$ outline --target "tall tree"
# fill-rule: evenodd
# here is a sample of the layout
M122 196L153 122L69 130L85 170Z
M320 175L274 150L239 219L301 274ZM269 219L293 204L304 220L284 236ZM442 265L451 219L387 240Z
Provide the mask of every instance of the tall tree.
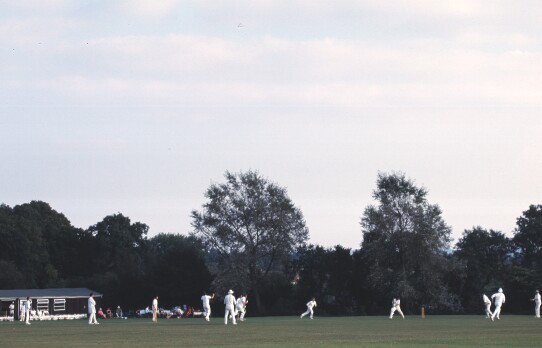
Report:
M192 215L193 233L203 241L212 255L215 255L215 286L222 291L232 285L243 286L253 292L258 310L262 309L259 284L263 284L269 272L283 268L291 255L297 247L305 243L308 233L302 213L292 202L288 196L286 189L271 182L253 170L236 174L225 172L226 183L210 185L205 194L208 202L204 204L201 212L193 210Z
M488 231L480 227L474 227L473 229L464 231L462 238L457 242L454 254L463 265L463 272L465 277L463 287L461 290L461 297L463 305L466 310L474 310L479 313L482 293L487 293L504 286L507 270L510 264L510 255L512 251L512 243L503 233L491 230Z
M201 292L209 289L212 278L205 264L205 257L201 243L192 236L188 237L176 234L170 234L160 233L149 240L149 247L145 256L145 262L147 271L145 286L146 291L145 298L150 299L159 294L161 298L161 302L167 306L186 304L196 305L200 303Z
M97 290L109 294L103 301L108 305L117 305L109 301L122 299L128 303L136 303L138 294L134 294L133 289L139 285L145 274L144 254L147 247L147 241L148 225L138 222L132 223L129 218L119 213L107 216L101 221L94 225L89 227L81 237L85 246L84 255L88 264L85 278L75 281L82 281Z
M516 299L524 299L532 296L532 292L542 284L542 205L532 205L517 218L516 227L514 231L513 243L515 248L516 266L511 269L507 277L507 284L508 292L513 302ZM516 303L511 303L518 311L529 311L530 304L526 301L519 301Z
M383 303L387 303L392 296L400 296L405 306L411 309L422 304L441 310L458 310L458 300L449 291L443 280L446 268L446 256L449 246L451 229L443 220L439 206L427 202L427 191L423 188L418 187L402 173L378 173L377 186L373 193L373 198L377 201L377 205L368 205L361 219L363 237L362 248L369 266L369 281L386 297Z
M538 271L542 271L542 205L530 205L529 209L523 212L521 216L517 220L517 225L514 232L513 243L520 249L521 255L521 265Z
M351 250L340 246L326 249L320 246L309 245L298 250L298 259L294 264L296 269L298 269L299 280L296 286L296 293L298 300L298 305L305 303L313 296L319 298L319 310L331 314L352 314L356 311L354 291L354 273L355 265Z

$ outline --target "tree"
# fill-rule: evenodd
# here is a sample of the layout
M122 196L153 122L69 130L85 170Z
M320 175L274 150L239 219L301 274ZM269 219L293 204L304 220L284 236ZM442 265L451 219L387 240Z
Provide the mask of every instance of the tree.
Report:
M82 251L87 270L84 274L84 278L74 279L78 283L82 282L97 290L108 294L108 298L104 298L104 305L117 305L114 301L121 299L128 304L136 304L140 295L132 290L138 288L144 278L146 269L143 256L147 247L147 241L148 225L139 222L131 223L130 219L119 213L107 216L101 221L87 229L81 237L82 243L86 248Z
M149 240L149 247L145 256L145 261L148 271L146 277L145 298L149 299L159 294L161 298L161 302L167 306L186 304L200 304L201 293L209 288L212 278L205 264L205 256L200 242L193 237L188 237L176 234L170 234L160 233Z
M437 309L450 311L459 310L458 298L451 294L443 280L447 266L446 255L449 247L451 228L443 221L439 205L429 204L426 189L418 187L402 173L378 173L377 186L372 196L379 204L369 205L365 210L361 219L361 224L363 236L362 249L369 267L369 282L384 296L382 305L387 304L392 296L400 296L404 301L404 306L411 309L422 304Z
M471 230L465 230L461 239L457 242L454 256L462 263L463 267L461 273L464 273L465 277L463 286L461 290L461 297L464 308L479 312L482 294L490 292L504 285L508 268L510 264L510 256L512 252L512 243L503 233L491 230L488 231L480 227L475 227Z
M305 303L314 296L319 299L319 310L331 314L353 314L355 310L354 282L355 284L354 273L355 265L351 250L340 246L326 249L320 246L309 245L298 250L298 259L294 264L299 273L299 280L296 286L296 294L298 298L298 305Z
M514 231L513 243L515 248L516 266L510 270L507 279L507 291L516 299L523 299L532 297L532 292L542 284L542 205L530 205L528 210L524 211L521 216L517 218L516 227ZM512 304L519 310L526 311L530 310L528 301L520 301Z
M531 268L538 271L542 271L542 205L530 205L529 209L523 212L521 216L517 220L517 225L514 232L513 242L520 252L521 264L525 267Z
M226 182L222 184L212 184L205 193L208 202L204 204L202 212L192 211L193 234L203 241L211 254L216 256L214 260L215 285L221 292L234 285L253 291L257 309L262 310L259 288L271 271L281 270L297 247L305 243L308 233L302 213L291 201L285 189L269 181L253 170L244 173L234 174L229 172L225 173Z

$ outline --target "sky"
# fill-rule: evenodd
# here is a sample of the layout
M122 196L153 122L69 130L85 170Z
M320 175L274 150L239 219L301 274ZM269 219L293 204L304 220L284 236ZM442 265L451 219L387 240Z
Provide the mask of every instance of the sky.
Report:
M150 236L163 232L188 234L191 230L190 212L205 203L204 191L212 184L224 182L224 173L255 170L274 183L287 188L289 196L305 216L312 244L358 248L363 238L359 223L365 207L376 202L371 198L379 172L400 171L428 190L428 202L439 205L456 243L465 229L479 226L512 235L517 218L532 204L541 204L542 153L542 8L537 1L421 0L317 1L313 0L239 1L217 1L131 0L127 1L0 0L0 202L12 206L41 199L63 214L77 227L86 228L118 212L150 226Z

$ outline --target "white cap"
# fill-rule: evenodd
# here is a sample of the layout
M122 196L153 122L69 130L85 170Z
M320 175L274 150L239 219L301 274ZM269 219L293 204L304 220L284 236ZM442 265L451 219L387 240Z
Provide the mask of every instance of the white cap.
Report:
M230 289L228 292L228 294L233 294L234 292L234 291Z
M503 291L502 287L501 289L500 287L498 290L499 293L502 293Z

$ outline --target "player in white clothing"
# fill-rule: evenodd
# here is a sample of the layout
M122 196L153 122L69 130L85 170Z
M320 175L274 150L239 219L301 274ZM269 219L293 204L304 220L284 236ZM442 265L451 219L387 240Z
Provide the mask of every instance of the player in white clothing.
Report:
M158 309L159 311L158 305L158 301L159 297L157 296L153 299L152 303L152 307L153 317L152 321L156 323L157 323L158 315Z
M211 296L209 296L205 292L201 298L203 307L203 314L204 318L206 321L210 321L211 308L210 305L210 300L214 299L215 295L213 292Z
M538 290L535 290L535 295L533 299L530 300L535 303L535 318L540 319L540 314L541 300L541 296Z
M317 304L315 300L315 297L313 297L311 301L310 301L306 304L307 308L307 311L301 314L300 317L301 318L302 318L306 315L310 314L310 319L313 319L313 312L314 314L313 308L317 307Z
M226 326L228 322L228 317L231 316L232 321L234 326L235 324L236 326L235 309L236 298L233 295L234 291L230 289L224 299L225 309L225 311L224 322Z
M88 323L92 325L93 324L99 324L96 319L96 303L93 297L94 297L94 293L90 293L88 300L87 307L89 317L89 321Z
M401 315L403 319L405 318L403 312L401 311L400 304L400 299L398 298L393 298L392 302L392 306L389 319L392 319L395 312L396 311Z
M484 293L482 297L485 306L486 318L490 318L492 317L492 313L490 307L491 309L491 301Z
M505 302L505 296L503 292L502 288L499 288L497 293L493 294L491 297L492 301L493 299L495 304L495 309L491 318L493 322L496 317L498 321L499 319L500 321L500 315L501 307Z
M31 301L29 297L28 296L25 302L24 300L24 306L23 304L25 319L25 324L27 325L31 325L29 321L30 319Z
M241 321L245 321L244 317L246 312L246 305L248 302L246 293L244 296L242 293L241 297L238 298L236 304L236 314L239 314L239 320Z

